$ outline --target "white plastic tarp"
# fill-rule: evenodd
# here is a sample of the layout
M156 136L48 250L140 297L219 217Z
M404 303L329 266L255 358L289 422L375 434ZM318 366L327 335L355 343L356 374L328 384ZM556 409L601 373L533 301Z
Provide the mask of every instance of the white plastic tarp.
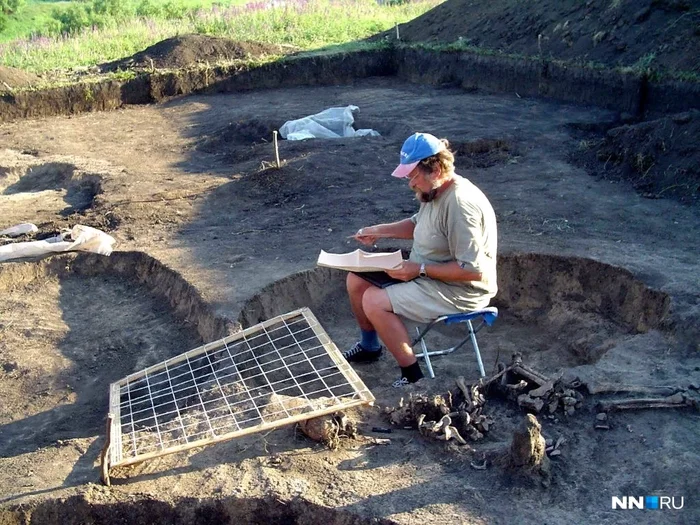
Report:
M44 240L23 242L0 246L0 262L17 259L41 257L49 254L72 251L80 251L91 252L103 255L110 255L116 241L113 237L97 229L82 225L75 225L70 231Z
M21 235L25 235L29 233L34 233L38 231L38 227L31 223L23 223L1 230L0 231L0 236L16 237Z
M353 130L354 118L354 113L360 110L357 106L351 105L344 107L333 107L316 114L295 120L288 121L279 129L281 137L288 140L300 140L314 138L330 139L334 138L368 136L380 136L377 131L370 129Z

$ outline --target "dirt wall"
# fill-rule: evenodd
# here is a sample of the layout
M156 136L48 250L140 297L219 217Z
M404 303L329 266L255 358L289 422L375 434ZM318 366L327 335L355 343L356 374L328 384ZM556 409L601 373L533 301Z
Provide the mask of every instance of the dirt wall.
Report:
M544 60L518 59L501 56L487 56L466 52L440 52L412 49L388 49L288 59L254 68L217 67L145 73L127 81L107 80L39 90L21 90L0 95L0 122L26 118L111 110L130 104L146 104L196 92L230 92L304 85L335 85L352 83L354 79L376 76L397 76L410 82L438 85L455 85L470 90L544 97L569 102L589 104L640 116L646 114L656 115L700 107L700 84L680 81L652 81L643 75L571 66Z

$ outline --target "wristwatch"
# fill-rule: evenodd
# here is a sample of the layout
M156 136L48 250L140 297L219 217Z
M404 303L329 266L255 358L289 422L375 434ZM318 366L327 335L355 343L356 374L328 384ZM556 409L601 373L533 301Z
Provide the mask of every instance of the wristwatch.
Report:
M427 276L426 267L425 263L422 263L420 266L419 273L419 277L424 278L428 277Z

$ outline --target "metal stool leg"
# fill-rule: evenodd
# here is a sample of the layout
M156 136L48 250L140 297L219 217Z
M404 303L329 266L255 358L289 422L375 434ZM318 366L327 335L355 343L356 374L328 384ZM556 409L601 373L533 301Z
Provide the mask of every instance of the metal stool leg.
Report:
M425 342L423 337L421 337L421 331L419 327L416 327L416 331L420 338L420 342L423 353L417 357L423 357L425 361L428 371L430 378L434 378L435 376L430 358L430 353L429 353Z
M468 327L469 329L469 333L473 347L475 352L479 370L481 377L485 377L486 376L480 352L474 330L472 324L471 320L467 320Z

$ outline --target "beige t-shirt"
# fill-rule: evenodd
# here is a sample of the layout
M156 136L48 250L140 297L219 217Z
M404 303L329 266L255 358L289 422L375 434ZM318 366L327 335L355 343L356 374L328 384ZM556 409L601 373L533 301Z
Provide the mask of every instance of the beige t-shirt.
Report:
M448 287L442 291L448 294L446 298L457 305L462 302L471 302L478 297L483 300L493 297L497 291L496 267L497 243L497 225L494 210L484 193L467 179L456 175L454 183L441 195L433 201L421 204L420 210L411 219L415 224L413 244L409 260L420 263L443 263L457 260L466 269L481 273L482 281L460 282L447 282Z

